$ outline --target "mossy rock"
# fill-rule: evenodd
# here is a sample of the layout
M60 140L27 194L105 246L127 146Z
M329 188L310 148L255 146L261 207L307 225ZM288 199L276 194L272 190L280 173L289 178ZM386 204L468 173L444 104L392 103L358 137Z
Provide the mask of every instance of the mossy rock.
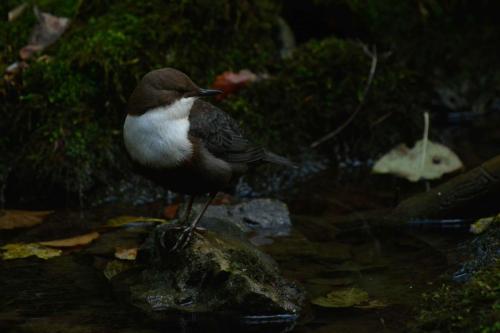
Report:
M288 315L290 319L298 317L304 302L304 295L298 287L281 276L276 262L241 237L212 231L196 232L186 248L173 252L169 252L181 231L176 225L166 224L156 228L146 243L141 247L138 258L142 268L125 272L115 277L112 281L118 295L153 318L161 320L173 313L184 314L194 313L199 314L222 314L240 316L272 316ZM229 223L223 220L212 221L219 225ZM160 238L164 239L165 249L161 244Z

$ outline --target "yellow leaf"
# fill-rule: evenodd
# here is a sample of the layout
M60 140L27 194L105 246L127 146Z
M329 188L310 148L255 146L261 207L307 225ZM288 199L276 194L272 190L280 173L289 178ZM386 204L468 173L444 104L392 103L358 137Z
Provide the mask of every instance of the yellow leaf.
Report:
M52 213L52 211L34 211L12 210L7 210L0 213L0 230L5 230L10 229L30 227L39 224L43 221L46 216Z
M83 245L87 245L100 236L98 232L91 232L89 233L69 238L42 242L38 243L45 246L54 247L73 247Z
M23 258L34 256L43 259L48 259L62 255L62 251L57 249L53 249L49 247L46 247L37 243L15 243L11 244L8 244L0 248L5 251L1 256L3 260L7 260Z
M482 233L489 228L490 225L495 222L500 221L500 213L496 216L483 218L479 219L474 223L470 226L470 232L475 233L473 234L478 234Z
M143 223L160 223L160 224L168 222L168 221L164 219L154 218L145 217L133 216L120 216L111 219L106 222L106 226L111 227L121 227L132 224Z
M137 247L131 248L122 248L118 247L115 251L115 257L119 259L126 260L135 260L137 256L138 249Z
M350 307L361 304L368 301L368 293L360 289L356 288L345 288L343 289L335 290L331 292L325 296L319 297L311 301L313 304L325 307L341 308Z

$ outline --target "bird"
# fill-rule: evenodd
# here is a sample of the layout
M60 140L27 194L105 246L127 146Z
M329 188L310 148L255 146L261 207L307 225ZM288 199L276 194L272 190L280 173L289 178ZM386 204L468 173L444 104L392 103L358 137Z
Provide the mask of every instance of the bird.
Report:
M229 191L239 178L255 166L264 163L271 163L291 167L296 165L286 158L271 152L247 138L236 121L227 113L201 98L221 94L221 90L199 88L185 73L173 68L162 68L151 71L143 76L130 96L127 105L127 113L123 127L124 144L136 172L168 190L190 196L183 217L178 219L183 229L171 251L185 247L206 210L218 192ZM194 197L207 194L208 198L199 214L189 223Z

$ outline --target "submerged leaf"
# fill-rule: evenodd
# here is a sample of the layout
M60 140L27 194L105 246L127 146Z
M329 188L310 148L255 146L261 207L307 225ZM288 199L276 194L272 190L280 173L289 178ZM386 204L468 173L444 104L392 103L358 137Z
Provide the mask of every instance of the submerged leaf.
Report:
M143 223L160 223L160 224L169 222L168 221L168 220L156 218L143 217L133 216L118 216L120 217L113 218L107 221L106 224L107 227L121 227L134 224Z
M69 238L42 242L38 243L45 246L54 247L73 247L82 245L86 245L90 243L101 235L97 232L91 232L89 233Z
M8 244L1 247L5 252L1 254L2 259L7 260L18 259L33 256L43 259L48 259L62 255L62 250L47 247L37 243L14 243L12 244Z
M3 212L3 215L0 215L0 230L5 230L10 229L30 227L39 224L43 221L46 216L52 213L52 211L34 211L12 210L7 210Z
M357 288L345 288L343 289L335 290L331 292L325 296L319 297L311 301L314 304L322 307L337 308L346 308L351 307L363 309L373 309L382 308L388 305L378 300L370 300L367 292Z
M112 278L120 273L130 269L132 266L133 268L132 263L124 261L117 260L113 260L109 262L108 262L105 267L103 272L105 276L108 280L111 280Z
M313 300L312 299L312 303L323 307L342 308L351 307L361 304L368 301L368 293L360 289L356 288L347 288L345 289L336 290L331 292L325 296L319 297Z
M421 161L423 152L423 140L419 140L411 150L405 144L400 144L378 160L375 164L372 170L374 173L391 174L408 179L413 182L419 181L421 179L431 180L440 178L445 174L461 169L463 165L461 161L455 153L445 146L440 144L429 141L427 143L426 154L422 169L422 165Z

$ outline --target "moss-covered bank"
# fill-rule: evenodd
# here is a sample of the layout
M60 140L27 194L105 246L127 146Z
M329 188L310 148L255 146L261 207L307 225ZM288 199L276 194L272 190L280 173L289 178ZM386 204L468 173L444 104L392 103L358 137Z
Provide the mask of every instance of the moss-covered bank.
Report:
M279 6L271 1L159 1L79 1L45 0L35 2L42 10L71 17L71 26L60 40L43 52L47 57L31 59L27 69L14 81L2 80L0 84L1 147L0 172L5 176L10 173L8 191L12 190L14 196L31 192L43 195L62 189L72 193L88 190L111 175L111 171L123 168L121 145L121 128L126 100L138 79L149 70L166 66L173 66L186 72L202 85L212 81L215 75L223 71L245 67L262 70L279 55L273 35ZM33 12L29 10L15 22L0 21L0 68L2 72L11 63L17 60L17 51L26 44L35 19ZM23 1L4 1L0 6L0 15L6 18L8 10Z
M224 101L222 106L240 120L251 136L279 151L294 152L343 124L357 107L368 76L371 60L354 40L359 37L366 45L377 44L379 56L375 77L364 107L354 121L336 140L322 146L324 152L346 155L355 160L372 157L401 141L413 142L422 130L421 111L432 106L432 90L441 81L452 81L456 86L469 81L471 99L488 94L493 97L499 88L500 68L496 59L499 49L495 38L500 31L493 16L499 4L494 1L401 1L315 0L306 4L315 10L309 20L318 22L320 33L293 20L310 13L301 11L301 2L272 0L244 1L220 0L149 1L115 0L33 0L42 10L72 18L72 23L60 40L43 52L44 57L35 56L25 71L14 80L0 80L0 151L0 183L6 184L10 205L23 202L28 194L38 199L53 193L84 193L122 175L119 171L127 167L121 142L121 128L126 100L138 79L151 69L170 66L183 70L201 85L209 85L220 72L247 68L257 73L268 72L270 78L259 82ZM25 45L36 20L30 9L14 22L6 22L7 13L23 0L5 0L0 6L0 72L17 59L19 49ZM289 20L302 42L290 59L280 59L280 45L277 18L281 13ZM486 104L493 103L493 98L488 98Z

